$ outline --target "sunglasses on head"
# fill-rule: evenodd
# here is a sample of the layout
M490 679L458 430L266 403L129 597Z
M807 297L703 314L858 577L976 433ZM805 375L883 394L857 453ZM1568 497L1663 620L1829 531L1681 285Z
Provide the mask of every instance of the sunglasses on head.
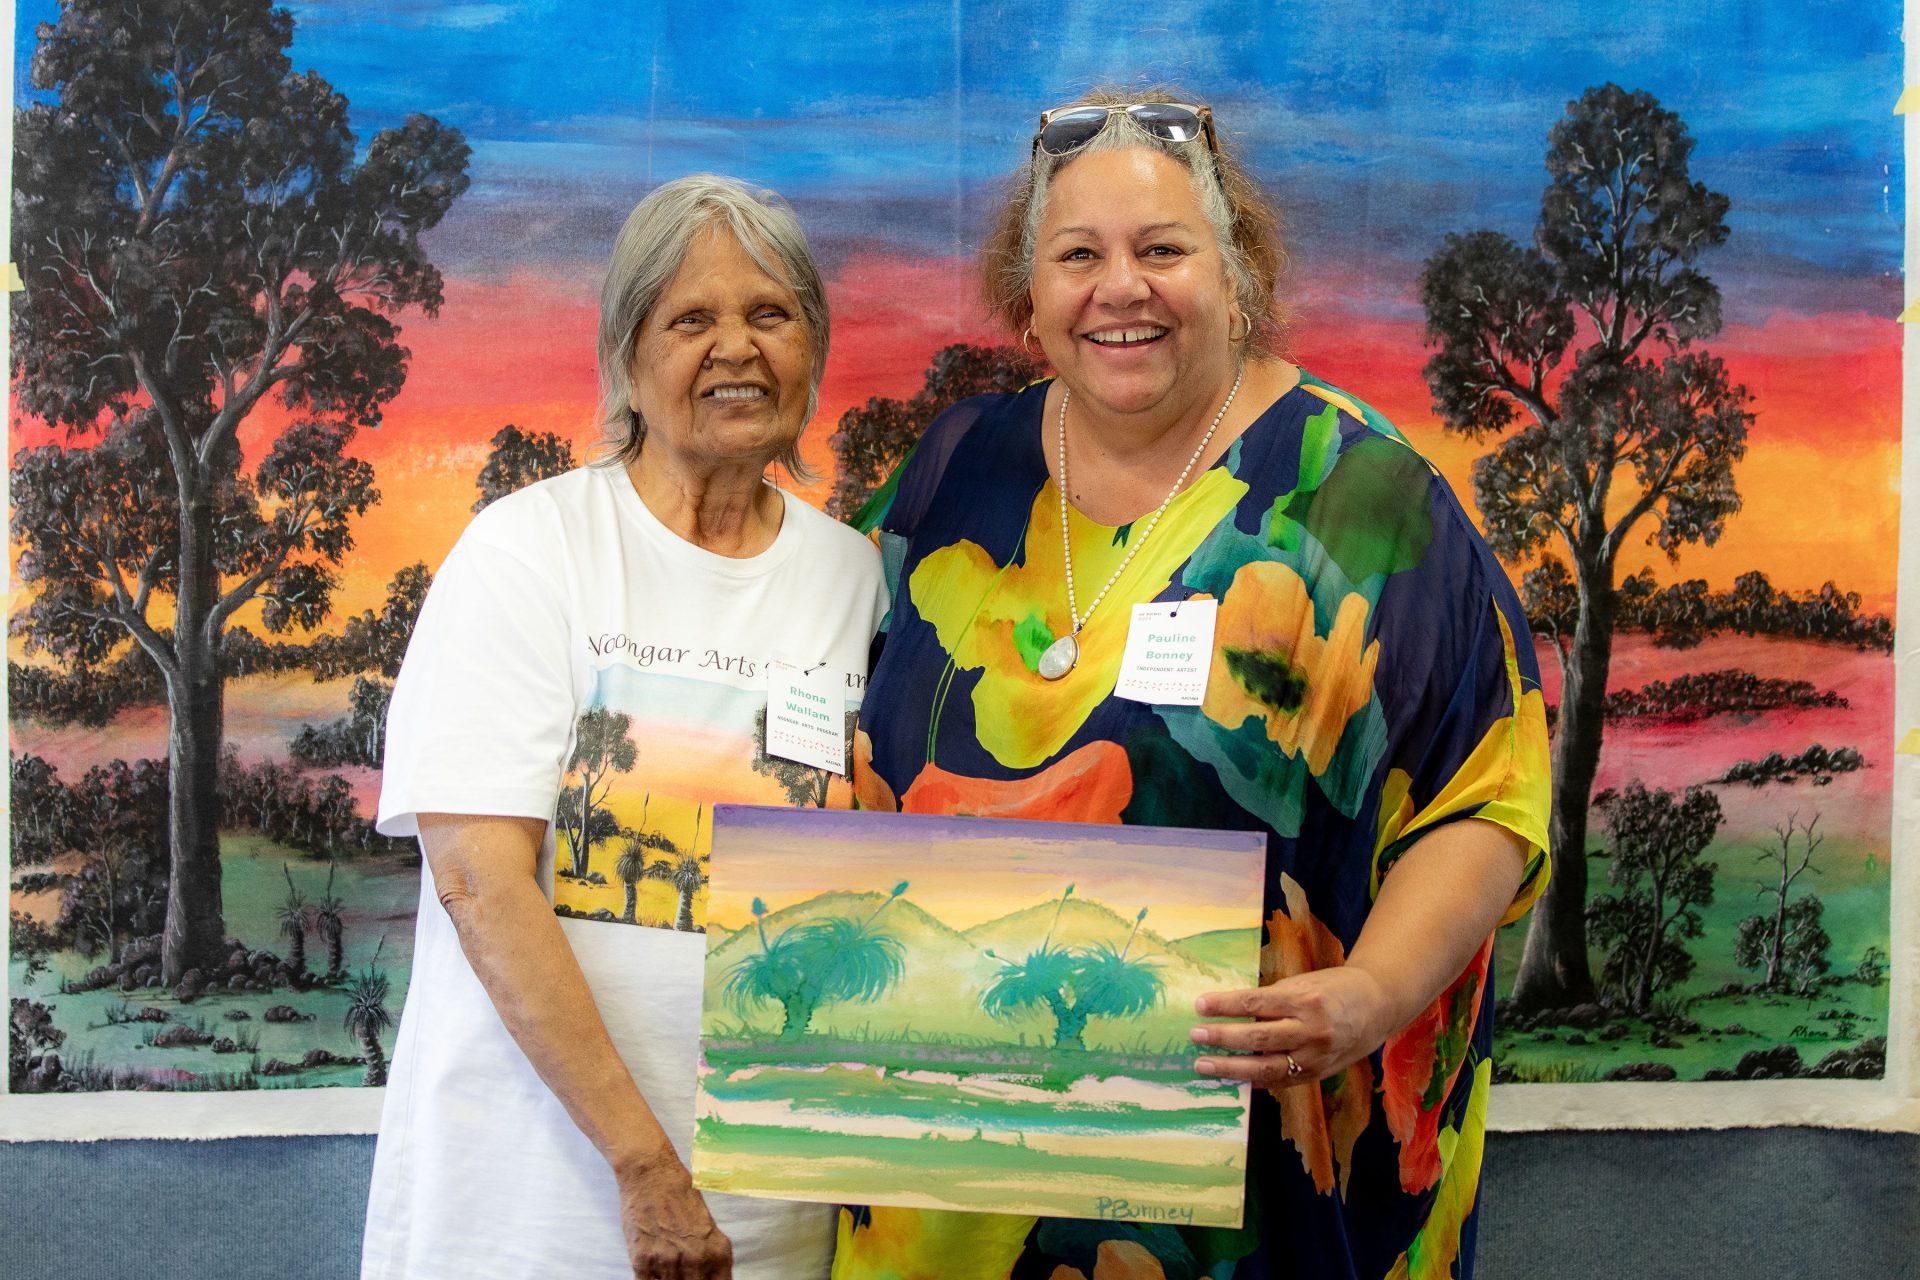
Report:
M1114 115L1125 114L1154 137L1175 143L1188 143L1204 135L1210 151L1218 153L1210 107L1178 103L1146 102L1126 104L1066 106L1043 112L1033 142L1033 151L1057 157L1069 154L1088 144L1103 130Z

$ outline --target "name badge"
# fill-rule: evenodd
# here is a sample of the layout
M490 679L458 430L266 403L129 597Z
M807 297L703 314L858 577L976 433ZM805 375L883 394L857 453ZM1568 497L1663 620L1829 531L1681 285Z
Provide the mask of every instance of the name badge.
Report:
M768 705L765 749L767 756L785 759L843 776L847 774L845 723L844 673L823 664L807 670L779 662L768 663Z
M1151 704L1197 706L1204 700L1210 670L1218 600L1210 598L1174 602L1139 604L1133 607L1121 668L1114 692L1116 696Z

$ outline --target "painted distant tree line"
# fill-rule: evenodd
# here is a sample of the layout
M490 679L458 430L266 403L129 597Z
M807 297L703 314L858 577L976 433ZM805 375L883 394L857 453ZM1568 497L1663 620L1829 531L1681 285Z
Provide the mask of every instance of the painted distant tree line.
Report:
M1614 618L1616 631L1647 633L1658 646L1679 649L1695 647L1708 635L1727 634L1807 639L1887 652L1892 646L1892 621L1884 616L1863 614L1861 597L1828 581L1818 589L1792 593L1775 588L1763 571L1755 570L1738 575L1728 592L1711 592L1704 580L1691 579L1660 587L1650 569L1643 569L1619 582ZM1578 624L1579 589L1561 560L1547 559L1523 577L1523 596L1535 634L1569 644Z
M1015 348L953 344L934 353L920 392L905 400L877 396L845 412L829 442L836 456L835 485L826 505L827 513L850 521L914 447L937 415L957 402L980 394L1017 391L1045 373L1044 368Z

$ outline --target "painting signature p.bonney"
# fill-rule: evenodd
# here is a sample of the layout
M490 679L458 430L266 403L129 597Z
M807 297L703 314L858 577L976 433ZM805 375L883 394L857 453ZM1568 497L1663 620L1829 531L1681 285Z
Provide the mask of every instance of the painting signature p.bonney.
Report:
M1191 1206L1157 1205L1129 1199L1101 1196L1096 1198L1094 1205L1096 1218L1124 1221L1142 1221L1193 1225L1194 1211Z

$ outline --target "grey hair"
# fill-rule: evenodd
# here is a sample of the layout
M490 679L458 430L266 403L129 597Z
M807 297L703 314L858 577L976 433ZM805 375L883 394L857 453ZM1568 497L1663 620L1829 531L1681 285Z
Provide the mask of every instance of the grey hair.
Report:
M615 240L602 292L596 349L600 395L598 422L605 465L626 465L639 456L648 426L632 408L631 364L639 330L684 262L695 235L708 226L725 225L762 270L791 289L798 299L814 357L803 429L816 413L830 338L829 306L821 273L791 206L775 192L719 175L696 174L666 183L644 197L631 212ZM776 460L799 482L813 479L802 461L797 438Z
M1037 149L1012 177L1003 206L984 243L980 261L982 288L990 309L1017 334L1031 321L1031 289L1038 233L1051 187L1059 172L1085 153L1140 147L1166 154L1186 169L1199 207L1213 232L1237 306L1249 324L1241 345L1272 351L1279 342L1285 324L1273 292L1288 263L1278 214L1222 138L1213 152L1200 137L1180 144L1153 135L1123 111L1115 113L1085 146L1058 157ZM1195 97L1164 89L1127 90L1107 86L1090 92L1068 105L1116 105L1141 102L1195 102Z

